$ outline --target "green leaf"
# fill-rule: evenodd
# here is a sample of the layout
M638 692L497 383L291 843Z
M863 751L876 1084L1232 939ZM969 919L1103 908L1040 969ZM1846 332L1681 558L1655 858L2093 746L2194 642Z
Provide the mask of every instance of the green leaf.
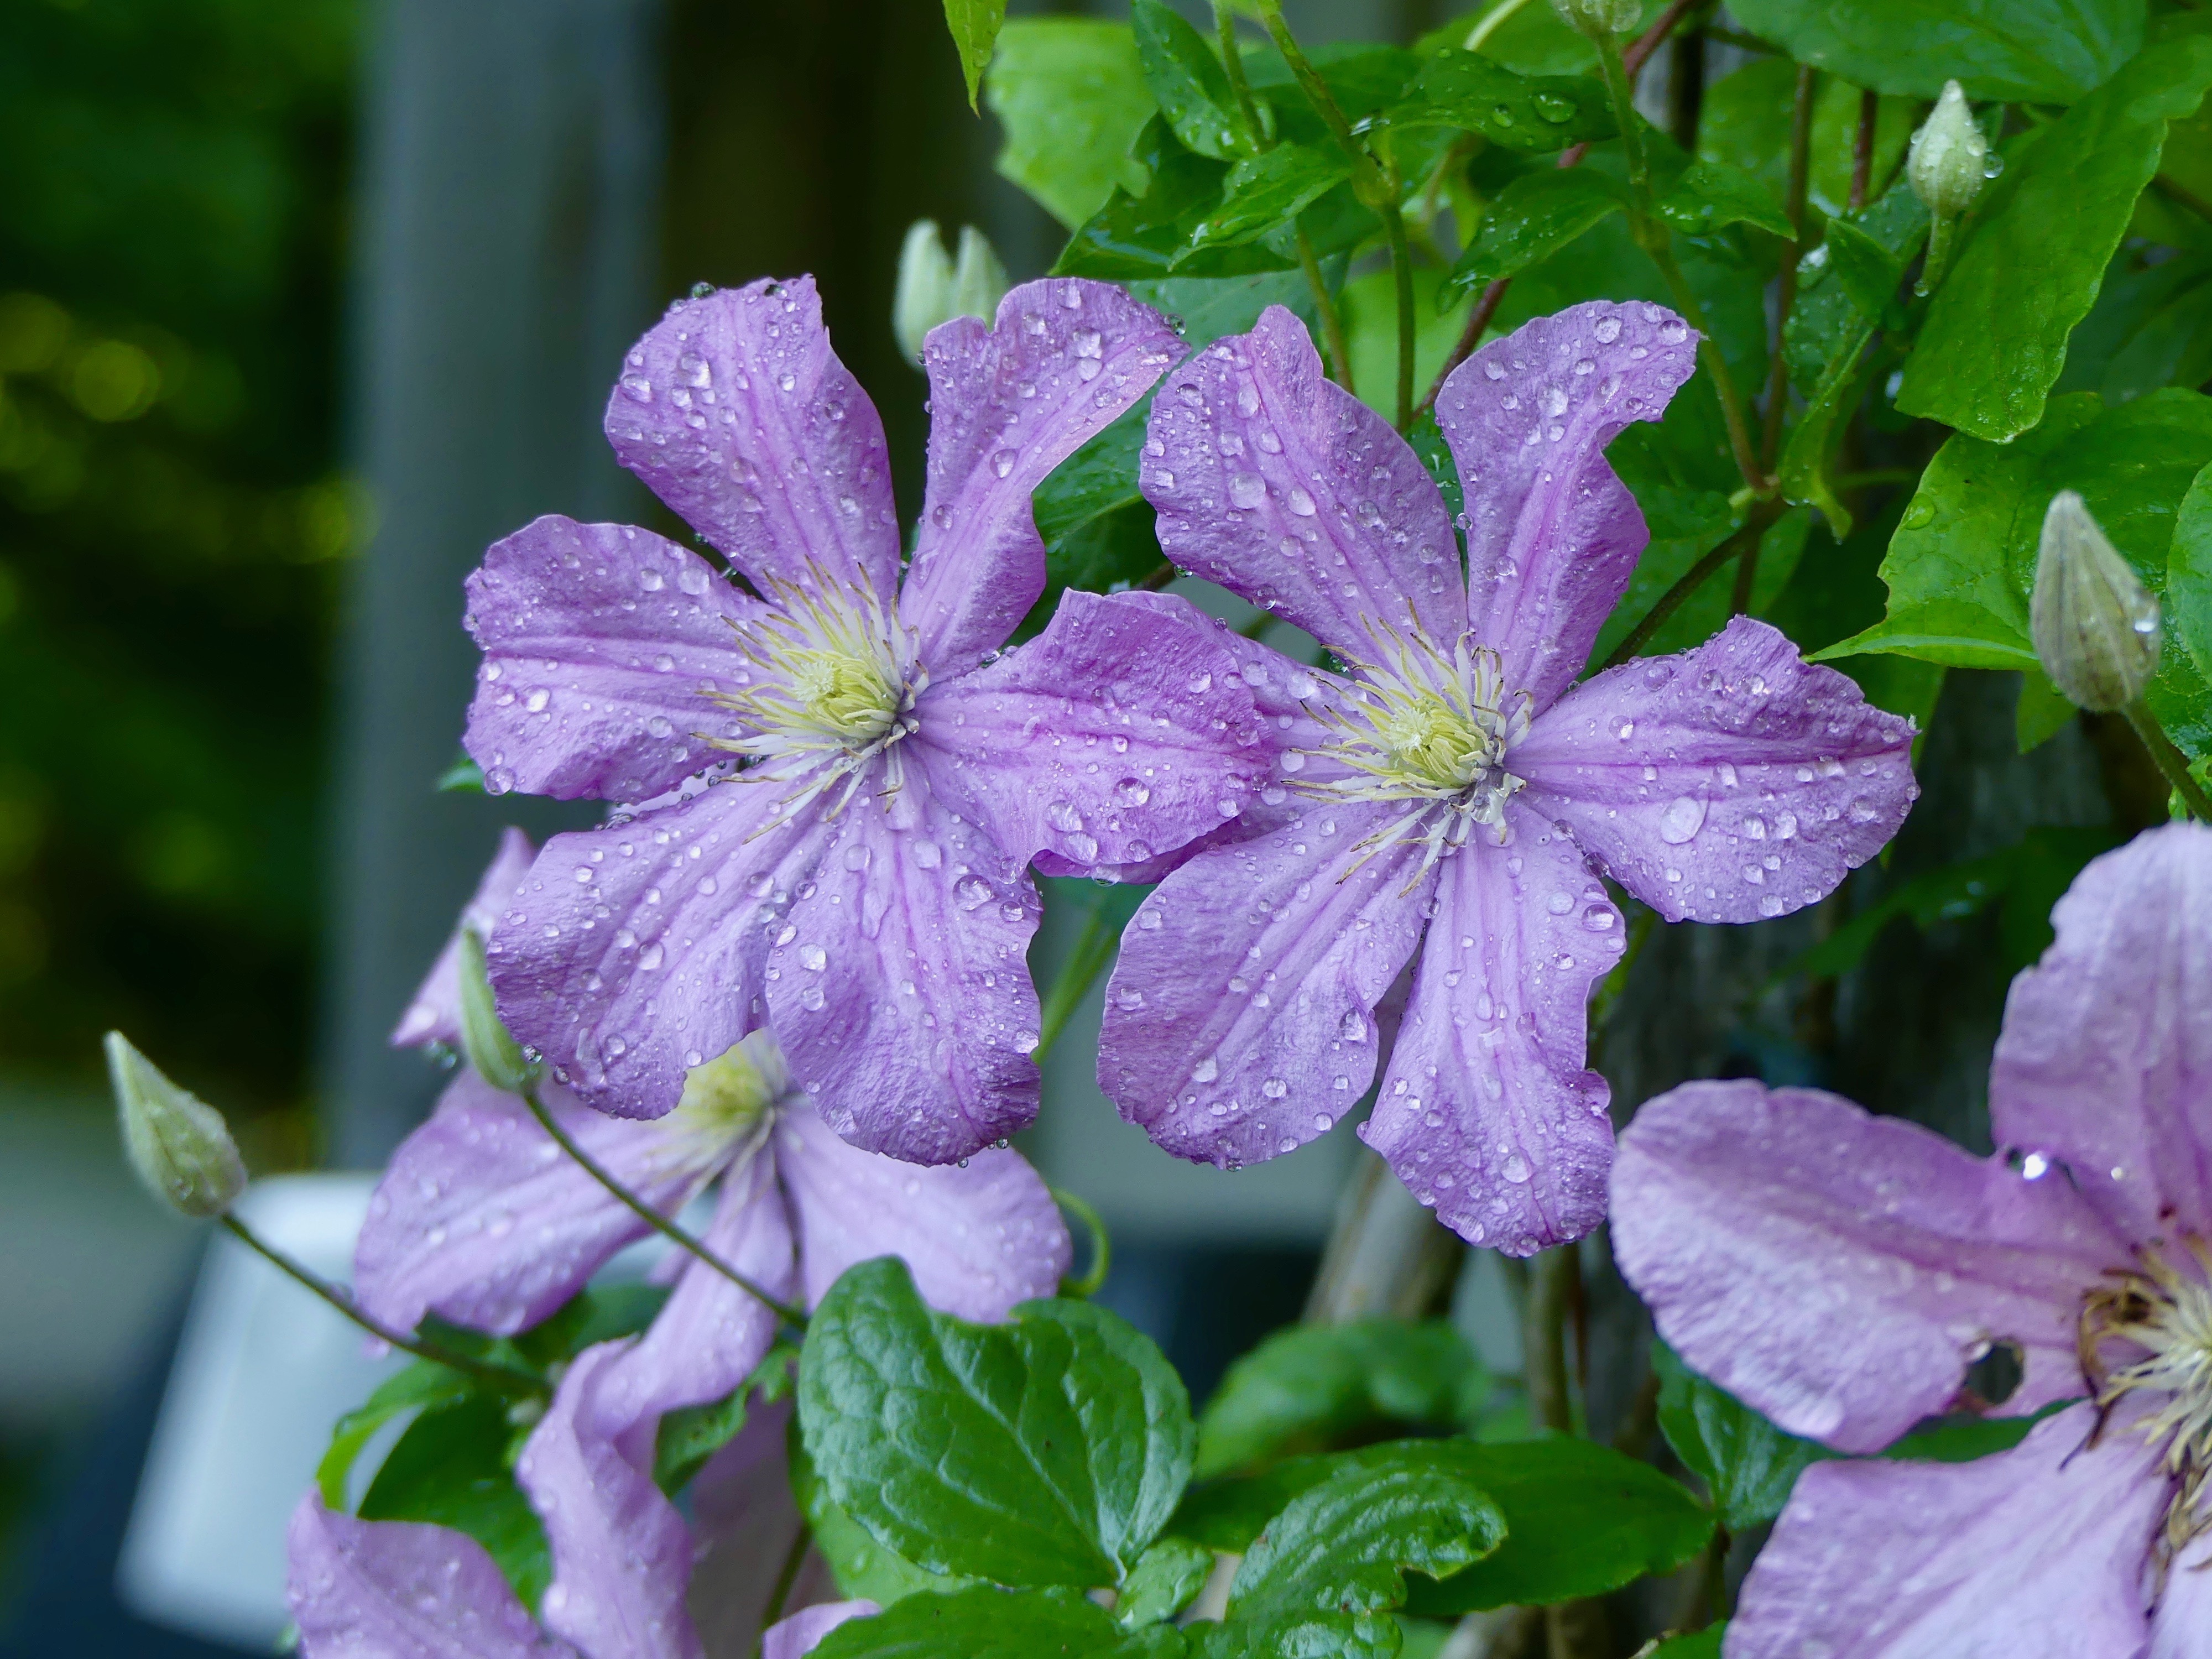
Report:
M1239 246L1297 219L1300 213L1349 176L1351 164L1339 148L1283 143L1261 154L1237 161L1229 171L1220 206L1194 228L1188 242L1192 252ZM1179 269L1192 255L1184 253L1174 262Z
M1970 98L2066 104L2106 81L2142 44L2146 9L2143 0L1735 0L1729 9L1744 28L1783 47L1788 56L1880 93L1935 99L1948 79L1958 78Z
M1761 179L1778 203L1787 198L1797 66L1784 57L1761 57L1747 62L1705 88L1697 124L1697 151L1702 159L1734 163ZM1848 210L1861 105L1861 88L1829 75L1818 80L1810 139L1808 201L1821 217L1837 217ZM1879 101L1870 176L1878 182L1893 178L1917 118L1912 100L1887 97Z
M1210 46L1194 27L1161 0L1134 0L1133 16L1135 43L1146 84L1157 106L1184 146L1198 155L1231 161L1254 152L1254 139L1245 131L1225 70Z
M439 793L484 793L484 779L482 769L473 759L463 753L435 781L434 787Z
M1723 1622L1695 1632L1666 1638L1648 1650L1644 1659L1721 1659L1727 1625Z
M364 1497L358 1513L366 1520L418 1522L449 1527L477 1540L497 1564L526 1607L535 1609L552 1572L550 1552L540 1522L515 1483L507 1465L507 1450L515 1431L504 1401L477 1395L455 1404L423 1412L396 1443Z
M1440 1616L1515 1604L1538 1605L1602 1595L1647 1575L1670 1573L1696 1555L1712 1534L1713 1517L1686 1489L1644 1464L1588 1440L1554 1437L1509 1443L1470 1446L1462 1468L1488 1492L1506 1516L1507 1537L1497 1552L1440 1583L1416 1584L1407 1610L1418 1614Z
M1752 173L1729 163L1700 159L1687 167L1674 187L1657 204L1659 213L1678 229L1692 235L1706 235L1731 223L1746 222L1788 240L1794 234L1789 217L1767 186Z
M2169 550L2164 614L2172 635L2188 653L2201 676L2212 683L2212 465L2194 477L2179 508Z
M348 1508L347 1486L349 1474L362 1449L378 1430L403 1413L456 1404L471 1396L474 1384L465 1374L434 1362L416 1360L379 1385L362 1406L340 1418L333 1429L331 1443L318 1467L316 1478L325 1504L337 1510Z
M2049 910L2087 861L2118 844L2119 837L2107 830L2044 826L2028 830L2021 841L1999 852L1929 872L1904 883L1777 972L1770 986L1799 976L1832 978L1858 965L1891 921L1905 917L1924 933L1941 924L1966 919L1992 906L2003 906L2000 956L2008 975L2033 963L2051 940Z
M1163 118L1155 116L1139 133L1133 154L1150 173L1141 196L1117 185L1106 205L1078 228L1054 266L1054 273L1121 281L1169 276L1230 276L1291 269L1297 263L1258 240L1224 247L1194 250L1192 239L1220 204L1228 166L1193 154L1176 142Z
M1896 401L1899 411L1937 419L1978 438L2005 441L2037 425L2064 362L2068 336L2092 307L2103 274L2128 225L2136 198L2156 172L2168 121L2193 113L2212 81L2212 37L2186 33L2148 49L2035 138L2021 160L1988 192L1950 271L1934 297Z
M1355 387L1363 400L1387 419L1392 418L1398 350L1396 297L1393 273L1383 268L1345 283L1337 301L1352 357ZM1430 384L1462 331L1474 301L1469 297L1447 310L1437 309L1444 273L1432 266L1417 266L1413 272L1415 324L1414 380L1417 392Z
M1655 1343L1652 1363L1661 1381L1658 1423L1682 1463L1704 1480L1723 1525L1735 1534L1779 1515L1802 1470L1829 1454L1815 1443L1787 1433L1708 1380L1690 1370L1665 1343Z
M806 1447L832 1498L876 1539L927 1571L990 1577L1001 1583L1091 1586L1119 1584L1174 1510L1193 1462L1195 1435L1182 1385L1155 1346L1124 1322L1090 1304L1057 1301L1023 1304L1006 1324L979 1327L926 1309L902 1262L888 1258L860 1264L838 1280L811 1319L802 1357L799 1398Z
M1401 47L1368 43L1345 42L1307 46L1306 55L1347 118L1358 123L1399 102L1422 67L1416 55ZM1245 53L1248 82L1255 93L1270 94L1283 135L1308 142L1322 142L1328 134L1284 59L1270 46L1252 46Z
M1483 54L1448 49L1430 58L1404 96L1383 112L1381 119L1392 127L1442 125L1480 134L1502 149L1522 154L1541 154L1616 137L1619 130L1601 82L1584 76L1523 76Z
M1455 523L1464 509L1464 489L1449 445L1431 408L1421 410L1406 434L1408 443L1421 460L1443 495L1448 514Z
M533 1366L542 1367L575 1357L587 1347L642 1332L651 1324L672 1293L668 1287L640 1283L592 1287L579 1293L540 1323L511 1339L517 1352Z
M962 63L971 110L976 107L979 87L985 70L992 59L994 45L1005 21L1006 0L943 0L946 21Z
M2152 591L2163 596L2179 509L2199 471L2212 460L2212 398L2171 387L2109 410L2091 393L2055 398L2043 424L2009 444L1989 444L1960 434L1947 442L1924 473L1881 569L1891 592L1885 621L1820 653L1823 659L1871 651L1896 652L1947 665L2025 669L2037 666L2028 636L2027 611L2042 520L2051 497L2062 488L2081 491L2092 514ZM2168 649L2146 696L2152 714L2191 757L2212 752L2212 690L2188 649Z
M1399 1442L1352 1454L1269 1521L1237 1569L1227 1607L1227 1619L1269 1629L1275 1652L1333 1652L1389 1658L1400 1644L1395 1620L1376 1615L1405 1601L1410 1570L1431 1581L1448 1578L1497 1550L1505 1536L1506 1519L1486 1491L1475 1468L1484 1450L1462 1440Z
M1917 1429L1879 1454L1883 1459L1954 1463L1972 1462L2014 1449L2042 1419L2073 1402L2060 1401L2036 1413L2007 1418L1958 1417Z
M1725 498L1706 493L1647 489L1638 493L1652 529L1652 540L1642 555L1621 601L1600 632L1592 660L1601 663L1656 600L1735 527ZM1638 655L1667 655L1699 645L1725 626L1733 610L1738 566L1731 563L1709 575L1642 645ZM1798 565L1811 526L1809 514L1794 512L1772 524L1763 535L1748 614L1761 617L1786 589Z
M1139 1557L1117 1600L1115 1613L1117 1621L1128 1629L1160 1622L1176 1614L1199 1594L1213 1568L1213 1553L1200 1544L1170 1535L1158 1540Z
M752 1406L784 1398L793 1384L793 1368L799 1352L794 1346L780 1340L744 1382L722 1400L667 1412L661 1419L656 1436L655 1480L665 1492L674 1495L690 1481L709 1458L742 1431Z
M1617 182L1594 169L1545 167L1519 176L1497 194L1484 215L1477 235L1452 269L1448 292L1458 295L1517 273L1559 252L1625 206L1625 196Z
M1376 1319L1335 1326L1295 1326L1279 1332L1232 1365L1200 1419L1196 1478L1205 1479L1275 1461L1286 1454L1326 1449L1332 1442L1388 1424L1449 1429L1469 1425L1491 1393L1491 1382L1480 1362L1448 1320L1421 1322Z
M1006 23L984 83L984 100L1006 132L995 167L1072 229L1103 209L1116 185L1143 189L1144 167L1130 159L1131 146L1154 112L1131 31L1125 24L1054 17L1017 19Z
M830 1632L812 1651L817 1659L1165 1659L1182 1651L1182 1638L1172 1627L1153 1626L1133 1632L1124 1630L1109 1613L1081 1596L1064 1590L1011 1591L982 1586L952 1593L910 1595L872 1616L848 1620Z
M793 1497L812 1531L814 1547L829 1564L841 1595L848 1599L867 1599L886 1607L908 1595L923 1593L950 1593L975 1584L974 1578L928 1573L877 1541L832 1499L806 1454L799 1423L794 1416L786 1442Z

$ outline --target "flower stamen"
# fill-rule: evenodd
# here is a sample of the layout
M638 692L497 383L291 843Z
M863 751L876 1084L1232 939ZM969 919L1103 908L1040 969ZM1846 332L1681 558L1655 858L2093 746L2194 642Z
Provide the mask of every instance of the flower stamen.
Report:
M2155 1444L2163 1442L2162 1468L2177 1486L2166 1517L2160 1550L2161 1572L2196 1538L2212 1530L2204 1499L2212 1493L2212 1251L2200 1237L2186 1238L2188 1255L2178 1262L2152 1249L2142 1252L2140 1271L2115 1274L2113 1283L2093 1289L2086 1296L2076 1337L2082 1370L2101 1413L2108 1415L2123 1400L2136 1395L2146 1410L2133 1425Z

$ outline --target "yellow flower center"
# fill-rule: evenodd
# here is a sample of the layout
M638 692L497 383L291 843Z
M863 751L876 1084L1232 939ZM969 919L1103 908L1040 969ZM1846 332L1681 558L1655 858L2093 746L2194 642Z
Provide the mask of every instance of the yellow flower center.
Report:
M772 1108L788 1092L791 1084L787 1062L772 1034L761 1030L750 1035L716 1058L687 1071L680 1099L672 1116L673 1125L684 1133L719 1146L734 1146L763 1125Z
M2084 1373L2100 1409L2108 1412L2130 1396L2137 1396L2145 1411L2135 1425L2154 1443L2164 1443L2163 1468L2177 1484L2161 1541L2161 1566L2169 1565L2197 1534L2212 1530L2212 1516L2203 1513L2212 1483L2212 1255L2203 1240L2191 1237L2179 1263L2153 1249L2143 1252L2140 1271L2115 1276L2114 1283L2091 1290L2084 1303L2078 1338Z

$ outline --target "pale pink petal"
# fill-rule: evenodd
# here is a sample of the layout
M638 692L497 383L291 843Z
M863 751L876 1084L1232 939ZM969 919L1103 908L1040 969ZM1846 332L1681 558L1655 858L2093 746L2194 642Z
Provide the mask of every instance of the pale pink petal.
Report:
M1211 631L1140 604L1069 590L1044 633L990 665L929 690L918 702L921 729L910 740L910 759L925 768L933 793L985 826L1003 851L1019 859L1048 852L1079 867L1140 863L1216 829L1241 811L1276 757L1237 663Z
M545 1528L555 1571L540 1607L542 1624L590 1656L621 1656L621 1659L703 1659L702 1646L684 1607L694 1547L684 1520L652 1479L658 1419L634 1420L619 1408L611 1414L601 1389L626 1345L609 1342L587 1349L574 1359L516 1461L514 1476Z
M1385 1158L1410 1191L1463 1237L1519 1256L1584 1237L1603 1219L1613 1141L1606 1080L1585 1066L1587 1009L1591 986L1620 961L1626 938L1622 920L1571 840L1516 803L1507 809L1508 842L1498 846L1486 831L1443 861L1435 909L1415 970L1411 998L1373 1113L1360 1134Z
M1535 319L1483 347L1452 374L1437 398L1435 412L1456 460L1467 513L1469 626L1476 641L1499 653L1509 694L1528 693L1540 711L1580 673L1601 627L1624 590L1649 537L1640 509L1604 459L1604 447L1631 422L1656 420L1695 368L1697 337L1677 316L1656 305L1598 301Z
M863 1599L827 1603L806 1608L772 1626L763 1636L761 1659L804 1659L831 1630L852 1619L874 1614L881 1610L877 1603Z
M542 1634L482 1545L464 1534L441 1526L402 1522L368 1522L328 1508L312 1489L292 1514L287 1536L289 1563L288 1601L305 1659L574 1659L567 1644Z
M723 756L708 739L738 735L743 727L714 696L744 684L747 672L732 623L767 612L696 553L641 529L546 516L493 545L467 583L467 626L483 653L465 743L484 772L487 790L636 802L658 795Z
M1065 1224L1046 1185L1024 1158L1011 1150L987 1148L957 1165L922 1167L855 1148L831 1132L811 1108L799 1104L780 1113L774 1132L778 1166L797 1225L805 1299L812 1306L848 1267L877 1256L896 1255L906 1261L923 1299L942 1310L974 1321L995 1321L1021 1300L1053 1296L1070 1262L1071 1245Z
M2141 1437L2109 1428L2094 1445L2095 1408L2082 1404L2044 1421L2014 1449L1958 1465L1877 1461L1816 1463L1806 1470L1752 1570L1724 1640L1726 1659L1802 1659L1821 1653L1857 1659L2139 1659L2147 1637L2145 1560L2166 1492Z
M1310 803L1286 826L1262 837L1204 852L1169 877L1134 915L1108 990L1098 1060L1099 1085L1126 1116L1176 1156L1231 1168L1266 1160L1312 1139L1344 1116L1366 1092L1378 1060L1373 1012L1419 940L1422 911L1436 877L1421 873L1422 847L1401 842L1368 856L1363 842L1388 831L1399 815L1395 805Z
M1181 341L1159 314L1109 283L1060 277L1020 285L1003 297L992 326L974 317L956 318L933 331L924 345L932 416L924 509L900 606L901 620L917 631L921 658L941 678L963 670L1002 643L1044 590L1045 550L1034 523L1030 495L1053 469L1134 404L1182 353Z
M832 352L812 277L765 280L677 303L629 353L605 411L605 432L619 459L767 596L776 582L811 589L820 576L860 586L889 606L901 555L884 439L878 415L863 389Z
M757 1297L705 1263L686 1256L671 1296L645 1334L609 1363L599 1392L600 1411L608 1424L625 1423L720 1399L739 1385L766 1355L775 1337L780 1318ZM776 1188L773 1155L757 1146L732 1167L725 1177L713 1219L699 1240L711 1254L780 1301L791 1297L794 1278L791 1227L783 1199Z
M1249 334L1218 339L1170 374L1155 400L1139 486L1158 511L1160 543L1172 562L1294 622L1344 655L1372 663L1382 628L1419 633L1448 651L1465 624L1466 602L1455 536L1439 491L1416 454L1383 419L1328 379L1304 325L1287 309L1271 306Z
M766 1003L793 1077L836 1131L858 1146L924 1164L964 1158L1026 1126L1037 1110L1038 1006L1025 956L1040 915L1036 889L1021 865L930 796L909 766L903 785L889 802L865 791L845 803L814 878L793 902L769 959Z
M823 844L817 802L782 823L787 787L741 775L690 799L596 830L554 836L501 915L486 948L501 1014L519 1041L544 1053L555 1074L593 1108L626 1116L656 1117L677 1105L687 1071L720 1054L762 1023L764 960L795 890L811 875Z
M581 1289L595 1271L646 1228L548 1135L519 1098L495 1089L465 1067L447 1089L434 1115L398 1148L372 1198L355 1253L355 1291L367 1312L399 1330L413 1330L427 1311L474 1329L507 1335L536 1324ZM728 1146L669 1120L647 1124L609 1117L582 1106L556 1085L542 1097L563 1129L629 1190L664 1213L679 1210L730 1155Z
M1868 705L1856 684L1834 670L1803 664L1789 639L1766 624L1740 616L1706 643L1677 657L1638 659L1583 684L1540 715L1505 763L1529 786L1520 799L1530 809L1565 825L1614 879L1669 920L1740 922L1780 915L1820 900L1892 839L1918 791L1910 770L1911 722Z
M2125 1264L2126 1253L2057 1170L2032 1179L1998 1159L1980 1160L1917 1124L1875 1116L1835 1095L1737 1081L1688 1084L1645 1103L1625 1133L1612 1182L1612 1239L1622 1272L1653 1311L1660 1332L1692 1366L1790 1431L1850 1452L1876 1451L1957 1400L1968 1365L1995 1343L2018 1345L2026 1377L2001 1411L2022 1413L2084 1392L2075 1340L2081 1294L2108 1267Z
M2052 913L2057 939L2039 963L2014 981L1993 1064L1990 1092L1992 1127L1997 1144L2057 1159L2114 1227L2137 1242L2177 1229L2212 1235L2212 828L2181 823L2152 830L2088 865Z
M503 831L496 854L463 911L453 937L447 941L390 1038L392 1046L420 1046L437 1042L458 1048L461 1040L459 1009L459 933L471 927L482 937L489 934L500 911L529 871L536 854L524 832L511 827Z

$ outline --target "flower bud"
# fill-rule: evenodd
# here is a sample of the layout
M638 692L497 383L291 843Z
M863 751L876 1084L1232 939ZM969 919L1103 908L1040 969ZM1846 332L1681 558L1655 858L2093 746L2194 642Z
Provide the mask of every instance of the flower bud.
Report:
M1930 117L1911 138L1908 176L1915 194L1937 220L1954 219L1972 206L1990 171L1989 143L1974 118L1957 80L1948 82Z
M539 1069L529 1061L497 1014L482 937L473 927L463 927L459 935L459 996L462 1047L470 1064L484 1081L506 1092L521 1094L536 1083Z
M957 263L946 252L938 225L925 219L910 227L901 251L892 322L899 343L910 360L920 362L928 331L955 316L970 315L990 320L1010 284L1004 266L989 241L972 226L962 228Z
M2161 644L2159 604L2095 523L2078 494L2064 490L2052 499L2043 526L2031 611L2031 635L2037 656L2047 674L2069 700L2084 709L2106 713L2124 708L2140 696L2155 672Z
M118 1032L110 1031L104 1041L126 1152L135 1171L154 1194L188 1217L213 1217L227 1212L246 1184L246 1171L222 1115L170 1080Z
M1552 0L1556 10L1571 28L1593 40L1613 38L1635 27L1641 19L1642 9L1639 0Z

